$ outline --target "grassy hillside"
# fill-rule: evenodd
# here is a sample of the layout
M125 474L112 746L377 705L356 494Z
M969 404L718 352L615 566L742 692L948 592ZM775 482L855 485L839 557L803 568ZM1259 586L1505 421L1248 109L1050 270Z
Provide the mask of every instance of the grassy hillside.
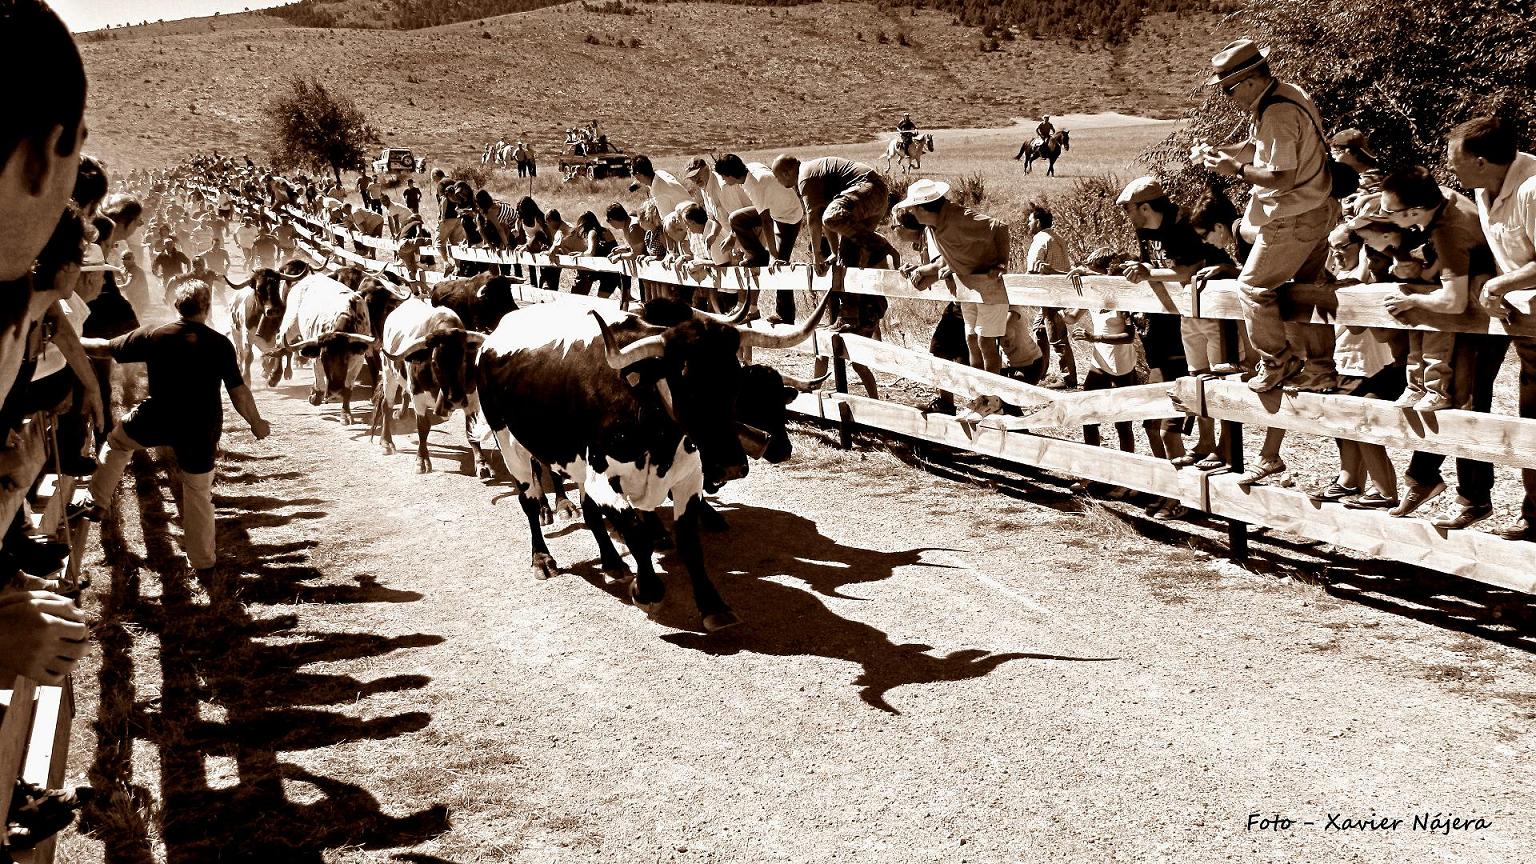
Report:
M552 154L564 127L598 116L616 139L656 153L694 152L864 140L891 127L903 106L931 128L1005 125L1012 117L1108 110L1151 116L1175 116L1185 109L1208 56L1231 37L1212 16L1152 16L1132 41L1113 52L1030 38L1003 42L999 51L981 52L978 29L956 25L946 12L886 13L866 3L827 3L781 9L692 3L646 6L643 15L617 15L585 11L577 4L411 32L299 28L265 15L232 16L213 30L86 44L83 48L91 80L91 147L120 168L155 166L203 150L263 152L261 107L288 76L308 75L355 99L389 143L413 147L443 164L477 156L484 140L521 132Z

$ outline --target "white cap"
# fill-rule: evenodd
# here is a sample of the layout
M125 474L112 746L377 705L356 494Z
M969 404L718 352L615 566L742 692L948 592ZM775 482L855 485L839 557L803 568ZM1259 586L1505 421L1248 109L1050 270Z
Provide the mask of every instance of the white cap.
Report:
M951 187L948 183L927 179L921 179L912 183L908 188L906 197L902 201L895 205L895 209L904 209L919 205L931 203L946 197L950 191Z

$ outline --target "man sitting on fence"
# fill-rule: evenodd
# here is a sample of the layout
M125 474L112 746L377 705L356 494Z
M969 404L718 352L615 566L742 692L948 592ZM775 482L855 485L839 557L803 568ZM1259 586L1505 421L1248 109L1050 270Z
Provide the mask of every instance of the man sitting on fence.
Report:
M1480 117L1457 126L1450 135L1447 151L1449 164L1464 187L1475 189L1477 210L1498 272L1477 291L1478 302L1492 315L1506 318L1511 310L1504 298L1510 291L1536 289L1536 155L1520 151L1511 125L1497 117ZM1519 416L1536 420L1536 338L1518 337L1513 343L1520 361ZM1536 469L1523 469L1524 496L1520 519L1496 533L1508 540L1536 541ZM1506 353L1495 346L1497 337L1476 336L1481 345L1479 354Z
M119 483L133 452L148 447L171 447L182 477L183 542L190 566L200 571L216 564L212 478L223 422L218 387L224 385L237 412L247 421L255 438L264 439L270 431L244 381L229 339L206 325L211 299L209 285L197 280L185 280L176 287L174 302L180 320L167 325L140 328L114 340L82 339L87 354L124 363L146 362L149 397L128 413L110 434L101 459L102 466L90 480L91 502L70 511L97 521L111 508Z

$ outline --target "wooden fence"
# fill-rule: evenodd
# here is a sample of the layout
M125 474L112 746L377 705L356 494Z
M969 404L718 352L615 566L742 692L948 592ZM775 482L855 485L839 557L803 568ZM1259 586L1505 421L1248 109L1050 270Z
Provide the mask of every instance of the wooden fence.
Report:
M797 413L840 425L845 442L853 428L872 429L1178 500L1190 508L1229 520L1234 555L1246 553L1246 524L1261 525L1362 552L1376 558L1412 564L1527 593L1536 593L1536 544L1506 540L1479 530L1438 530L1428 521L1316 502L1303 492L1259 484L1243 488L1235 480L1242 463L1241 434L1227 435L1229 473L1176 468L1167 460L1040 435L1036 430L1197 414L1224 422L1237 434L1244 423L1487 461L1507 468L1536 468L1536 420L1457 410L1421 414L1377 400L1340 395L1254 393L1239 381L1184 378L1176 382L1086 393L1064 393L1033 386L878 341L819 331L800 348L838 363L838 392L807 393L790 406ZM846 292L919 300L977 302L980 296L962 286L941 283L920 291L894 271L853 269L817 276L806 264L774 268L712 267L700 279L654 262L613 261L603 258L517 254L482 247L454 246L447 251L456 261L587 270L724 292L832 289L834 278ZM1173 282L1130 283L1120 278L1007 274L1004 279L1011 304L1079 309L1109 309L1230 320L1243 317L1235 279L1191 287ZM1507 323L1473 310L1454 316L1425 313L1403 320L1388 314L1383 301L1398 286L1377 284L1330 289L1292 287L1281 304L1288 320L1338 325L1536 337L1535 291L1516 292L1507 298L1514 311ZM993 416L973 423L847 392L844 364L853 362L968 397L992 395L1021 408L1022 417ZM320 224L295 208L266 214L293 222L310 250L376 268L397 263L391 241L360 237ZM595 298L520 287L521 301L613 303ZM378 254L364 257L325 238L356 242Z

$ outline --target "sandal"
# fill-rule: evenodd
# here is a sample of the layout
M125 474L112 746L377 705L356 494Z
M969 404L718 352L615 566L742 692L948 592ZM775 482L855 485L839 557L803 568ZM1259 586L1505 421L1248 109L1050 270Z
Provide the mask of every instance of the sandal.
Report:
M1212 457L1213 454L1194 452L1188 453L1170 460L1171 464L1177 468L1182 468L1192 466L1202 461Z
M56 789L46 789L17 778L9 814L6 818L5 846L12 851L27 851L70 825L82 803L75 792Z
M1153 518L1161 521L1165 521L1182 518L1187 515L1188 511L1187 507L1179 502L1169 499L1165 505L1153 514Z
M1286 471L1287 467L1283 461L1277 459L1269 462L1262 461L1246 469L1237 479L1238 486L1249 486L1267 478Z
M1198 469L1204 471L1211 471L1225 469L1227 466L1225 460L1217 454L1210 454L1193 465Z

